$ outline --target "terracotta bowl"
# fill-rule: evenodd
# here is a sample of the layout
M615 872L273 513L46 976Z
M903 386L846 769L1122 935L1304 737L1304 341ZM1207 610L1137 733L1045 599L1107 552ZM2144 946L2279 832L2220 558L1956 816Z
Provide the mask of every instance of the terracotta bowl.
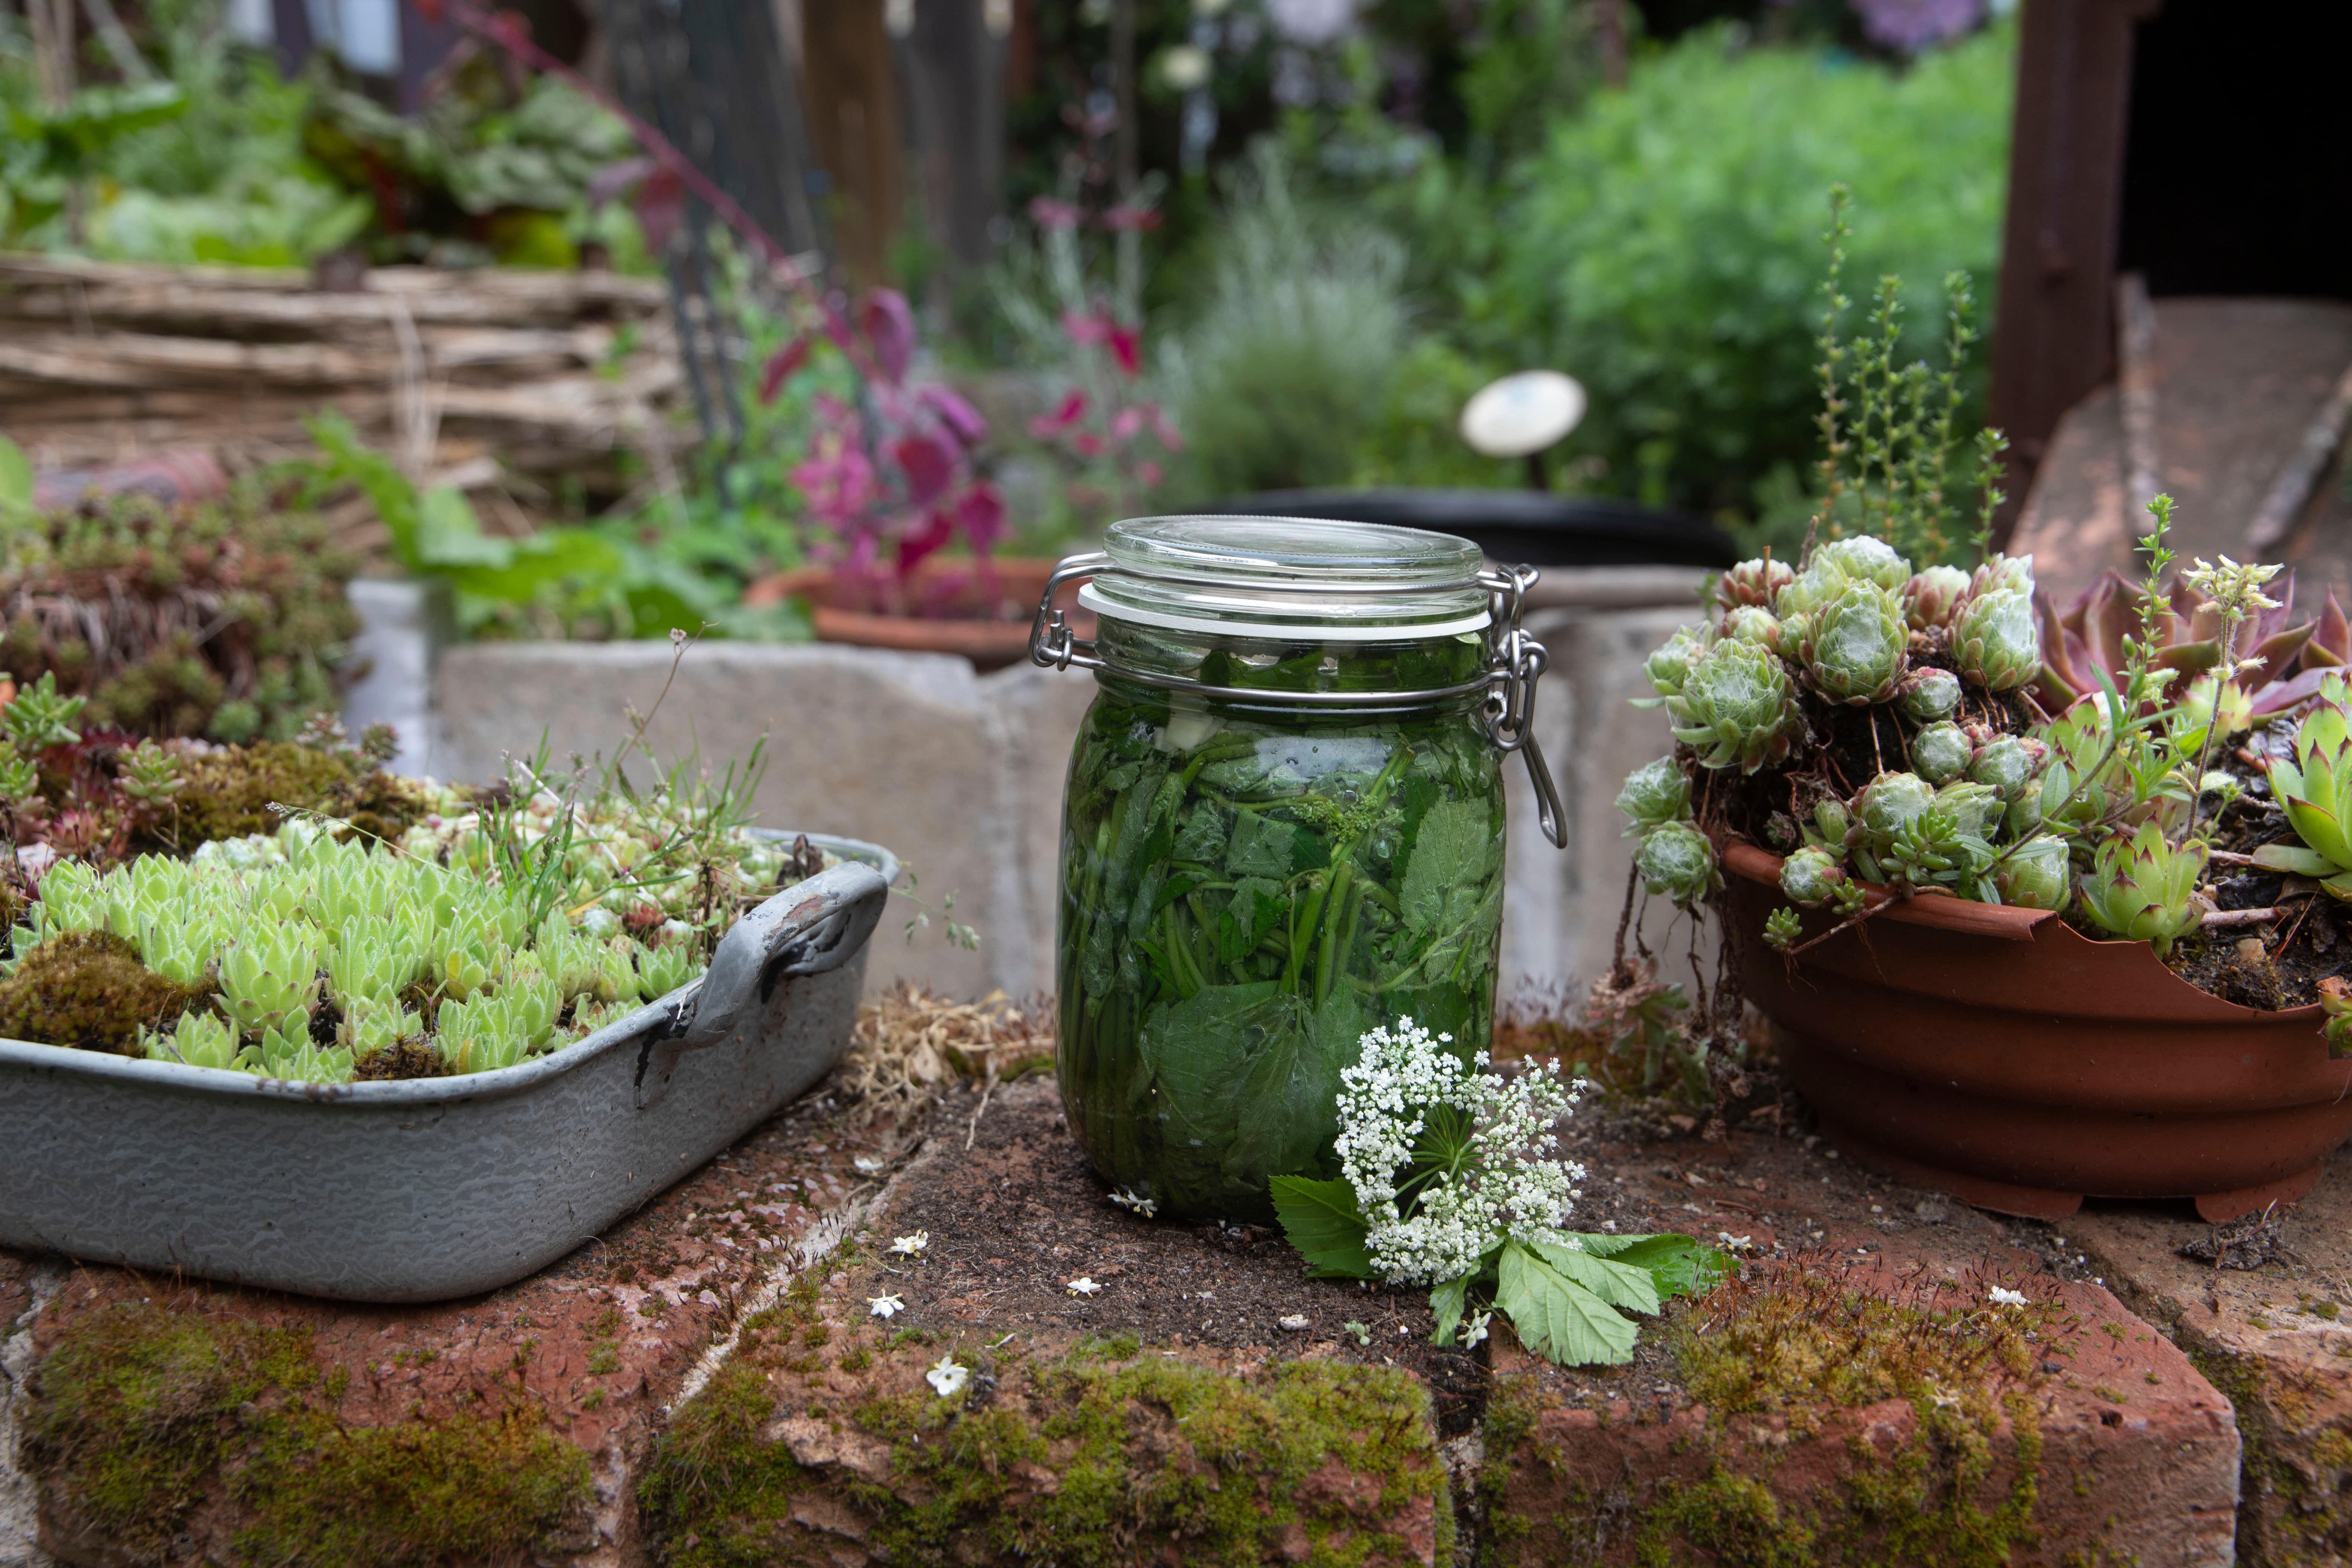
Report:
M2220 1222L2304 1195L2316 1183L2322 1160L2352 1132L2352 1060L2331 1060L2316 1005L2268 1013L2227 1003L2180 980L2141 942L2091 941L2053 914L1929 897L1905 902L1806 952L1792 964L1760 940L1766 916L1787 902L1778 889L1780 858L1738 843L1726 849L1727 927L1746 993L1777 1026L1784 1065L1833 1142L1856 1163L1999 1212L2051 1219L2075 1212L2084 1196L2194 1199L2200 1215ZM1803 914L1808 938L1838 923L1830 910Z
M1025 658L1035 607L1056 563L1040 559L998 557L992 562L992 591L970 560L930 557L919 564L908 584L907 601L923 613L896 615L876 605L871 584L858 580L840 581L830 568L819 566L771 574L749 585L744 603L757 606L797 596L809 602L815 631L820 640L868 647L961 655L984 670L1018 663ZM1093 636L1093 616L1075 612L1076 584L1056 595L1081 637Z

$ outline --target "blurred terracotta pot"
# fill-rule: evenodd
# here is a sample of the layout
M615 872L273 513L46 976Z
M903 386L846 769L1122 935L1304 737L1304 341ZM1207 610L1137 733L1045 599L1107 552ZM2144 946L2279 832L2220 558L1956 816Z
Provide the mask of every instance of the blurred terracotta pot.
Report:
M1746 993L1775 1025L1785 1069L1817 1111L1824 1133L1857 1163L1999 1212L2051 1219L2075 1212L2084 1196L2192 1199L2206 1220L2223 1221L2309 1192L2326 1158L2352 1131L2352 1061L2331 1059L2316 1005L2278 1013L2248 1009L2200 991L2165 967L2144 942L2091 941L2053 914L1927 896L1898 905L1807 952L1792 965L1760 939L1766 916L1787 902L1778 889L1779 857L1738 843L1726 849L1727 927ZM1833 911L1805 913L1809 939L1838 922Z
M821 640L869 647L961 655L983 670L1000 668L1025 659L1032 621L1055 562L1031 558L993 558L985 570L971 560L934 557L925 559L904 583L887 573L878 578L837 575L831 567L809 567L767 575L748 586L743 602L754 607L796 597L808 601L815 631ZM1076 612L1076 584L1056 596L1080 637L1092 637L1093 616Z

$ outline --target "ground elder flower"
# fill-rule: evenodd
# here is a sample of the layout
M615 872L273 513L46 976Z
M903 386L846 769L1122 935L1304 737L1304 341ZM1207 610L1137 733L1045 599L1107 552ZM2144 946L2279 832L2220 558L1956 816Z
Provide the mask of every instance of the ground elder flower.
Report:
M920 1254L929 1245L928 1231L918 1231L910 1235L899 1237L894 1239L890 1249L893 1254L914 1256Z
M1482 1310L1475 1314L1462 1336L1461 1342L1465 1350L1475 1346L1488 1337L1492 1310Z
M1071 1294L1078 1296L1090 1296L1102 1290L1104 1287L1088 1277L1082 1276L1067 1282L1066 1289Z
M969 1378L970 1370L953 1360L951 1355L944 1355L925 1373L926 1379L940 1397L951 1397L963 1389Z
M1108 1194L1113 1204L1127 1209L1142 1218L1149 1219L1156 1216L1157 1200L1130 1190L1119 1190Z
M1490 1070L1485 1052L1467 1063L1451 1050L1451 1035L1433 1036L1407 1018L1362 1035L1360 1059L1339 1075L1338 1156L1369 1225L1367 1248L1376 1268L1391 1283L1436 1283L1470 1275L1490 1246L1507 1238L1577 1247L1562 1230L1586 1168L1550 1154L1558 1146L1557 1124L1571 1113L1584 1085L1561 1079L1558 1061L1535 1064L1508 1082Z
M2000 1306L2021 1307L2028 1304L2028 1299L2022 1292L1995 1286L1990 1289L1990 1297L1991 1304Z
M887 1321L906 1309L903 1300L896 1294L887 1294L882 1296L868 1299L870 1314Z

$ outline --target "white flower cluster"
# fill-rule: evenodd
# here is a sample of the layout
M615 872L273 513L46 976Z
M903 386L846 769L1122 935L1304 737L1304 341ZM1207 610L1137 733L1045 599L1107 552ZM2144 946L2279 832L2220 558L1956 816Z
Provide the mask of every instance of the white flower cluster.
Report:
M1558 1144L1557 1123L1570 1114L1586 1084L1562 1079L1556 1058L1507 1080L1493 1072L1483 1050L1468 1066L1450 1050L1451 1035L1433 1035L1407 1019L1363 1034L1360 1062L1341 1071L1338 1149L1344 1173L1370 1223L1368 1247L1372 1260L1391 1282L1437 1284L1469 1275L1487 1248L1506 1238L1576 1246L1561 1230L1587 1173L1581 1163L1550 1157ZM1434 1173L1407 1197L1411 1214L1399 1213L1400 1184L1411 1182L1417 1152Z

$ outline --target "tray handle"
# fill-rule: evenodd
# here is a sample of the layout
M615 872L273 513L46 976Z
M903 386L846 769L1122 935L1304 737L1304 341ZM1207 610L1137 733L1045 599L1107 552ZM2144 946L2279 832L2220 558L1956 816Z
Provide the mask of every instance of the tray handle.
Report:
M681 1051L707 1048L730 1037L747 1011L766 1005L781 978L821 973L839 966L859 951L880 921L889 885L876 868L848 860L776 894L737 922L719 944L675 1047Z

